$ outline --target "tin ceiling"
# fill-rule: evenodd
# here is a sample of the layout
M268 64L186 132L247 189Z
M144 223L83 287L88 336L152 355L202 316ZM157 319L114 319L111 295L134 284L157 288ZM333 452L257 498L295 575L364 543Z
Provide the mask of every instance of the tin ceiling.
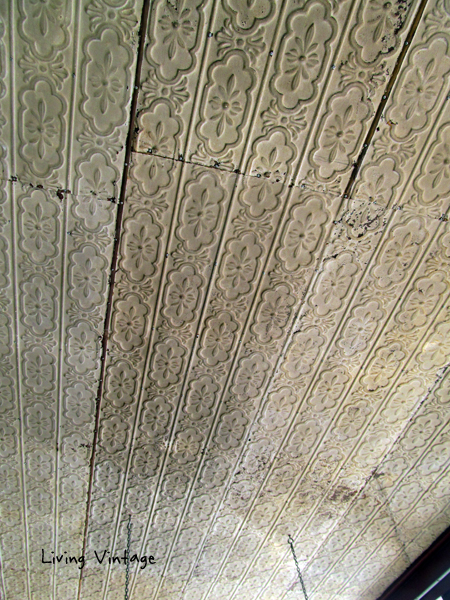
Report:
M450 378L446 370L450 355L450 233L447 215L450 199L450 1L444 0L158 0L151 2L116 0L1 0L0 354L1 358L1 595L4 600L119 600L124 597L125 566L96 562L94 553L124 554L128 514L132 516L131 553L155 556L156 564L132 570L132 600L291 600L302 597L286 536L293 535L308 594L316 600L373 600L450 524ZM42 564L44 555L86 556L86 564Z

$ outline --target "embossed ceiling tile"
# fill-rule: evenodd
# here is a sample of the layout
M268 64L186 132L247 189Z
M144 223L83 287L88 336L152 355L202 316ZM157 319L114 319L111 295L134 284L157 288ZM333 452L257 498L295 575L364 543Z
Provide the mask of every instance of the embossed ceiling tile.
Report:
M24 493L22 478L22 463L20 451L21 414L17 396L17 387L15 383L17 376L16 338L14 334L14 322L13 317L16 304L14 298L13 279L15 246L12 242L12 229L11 220L13 219L11 185L1 180L1 207L4 220L0 225L0 304L2 312L0 318L0 338L1 342L0 357L1 368L0 373L0 453L2 464L0 468L3 484L0 493L0 509L1 513L0 528L2 539L2 563L9 566L8 570L2 573L5 592L11 595L16 594L21 597L26 595L27 583L27 575L23 559L27 551L27 542L25 535L23 503Z
M74 84L74 79L68 76L72 68L74 43L73 30L76 17L74 13L75 7L58 3L32 10L26 0L4 7L10 23L18 24L16 28L8 30L11 58L9 88L10 110L12 142L10 159L11 173L24 183L43 184L47 187L66 188L64 157L71 136L68 130L68 117L71 111L70 97Z
M171 438L173 465L167 465L169 432L183 416L179 405L184 386L181 374L186 368L191 345L199 336L195 334L205 297L209 275L227 219L236 177L215 170L194 165L175 165L169 172L166 166L175 164L160 158L135 154L131 178L132 194L127 200L123 226L125 232L120 256L115 315L112 324L112 359L107 367L106 392L100 427L101 449L99 464L110 458L123 469L128 462L122 490L115 493L125 509L143 517L143 526L139 543L150 546L154 535L146 542L148 527L146 513L150 510L149 517L155 514L161 526L181 512L174 512L174 501L180 500L187 486L190 464L200 449L204 436L196 424L206 408L194 407L192 426L184 431L182 437L174 433ZM161 507L150 507L151 491L160 477L160 468L169 472L163 482ZM196 396L209 386L205 377L189 393ZM129 365L121 353L125 349L135 357ZM129 449L130 431L134 431L134 449ZM124 432L119 440L114 432L117 428ZM214 393L218 388L210 381L210 392ZM158 545L160 558L164 556L163 547ZM168 500L170 507L168 515L164 507ZM120 513L114 516L110 518L121 519ZM142 316L137 310L142 307Z
M367 406L366 409L365 413L366 415L370 413L372 411L368 410L367 411ZM360 415L363 416L364 412L364 409ZM364 479L362 476L361 480L361 484L362 483ZM352 424L354 424L353 419L351 420ZM339 359L339 364L341 364L341 362ZM324 468L320 466L319 464L319 468ZM355 434L350 434L353 435ZM313 468L312 470L314 470ZM322 360L323 362L323 359ZM326 504L325 505L326 507Z
M342 180L363 148L363 142L399 53L402 41L405 37L419 2L407 2L398 8L397 4L380 1L372 3L355 2L349 7L348 18L344 23L341 13L336 13L343 22L338 45L330 59L320 94L319 107L307 120L308 126L307 146L303 153L308 158L301 163L296 180L312 185L334 183L342 192L347 179ZM311 55L318 50L311 48Z
M52 192L17 185L11 188L11 196L19 207L17 220L13 219L12 228L18 242L9 273L14 273L14 285L18 286L16 325L20 335L20 369L16 384L20 399L16 407L23 423L21 452L18 456L23 464L26 498L25 527L28 538L23 556L31 556L29 584L48 596L54 584L52 570L42 565L39 552L44 544L48 551L55 546L56 531L52 524L59 522L61 543L68 540L80 546L84 511L82 507L83 490L79 488L83 483L86 491L88 458L87 453L92 428L90 422L84 435L80 427L84 400L80 391L80 375L90 371L89 377L83 376L84 392L89 384L94 390L99 363L97 337L102 330L94 328L103 322L104 315L106 284L100 292L89 298L85 295L86 274L72 280L72 266L69 260L71 243L63 243L62 236L76 244L81 240L75 236L71 239L65 229L68 222L77 230L78 223L63 218L73 207L72 197L66 197L64 203ZM65 531L64 522L60 520L59 507L79 501L78 543L72 529ZM74 412L75 431L69 431L63 423L63 403L65 382L73 384L75 406L64 406ZM71 291L78 298L84 297L90 304L85 315L72 305ZM66 260L69 268L61 282L59 273L64 273ZM53 498L54 487L61 491L61 497ZM61 343L68 351L68 355L57 350ZM71 526L77 522L77 516L72 513ZM81 480L77 468L84 468ZM10 425L6 433L6 442L11 429ZM107 252L103 264L108 265ZM97 312L96 319L92 311L93 307ZM92 417L92 413L87 415L87 422ZM63 304L67 312L60 311ZM72 286L66 290L69 280ZM82 346L77 350L76 343Z
M11 94L18 94L18 114L13 116L16 152L14 173L23 183L43 184L48 188L69 189L76 194L108 198L117 196L128 124L128 113L136 61L136 36L142 1L135 2L132 9L118 7L109 2L101 3L87 1L76 5L56 3L34 10L23 0L12 8L11 22L18 22L17 31L11 31L15 67L12 73ZM63 163L69 155L68 165Z
M50 594L52 573L40 565L37 549L42 540L51 548L54 543L54 522L55 450L57 438L56 425L58 406L56 384L57 349L59 341L57 326L59 319L57 304L62 300L58 272L62 270L63 254L61 240L62 210L59 202L48 191L17 187L11 183L8 200L17 205L19 211L13 213L12 222L8 229L4 244L15 250L10 256L8 275L12 288L17 290L11 314L9 340L16 348L13 390L17 418L6 429L6 447L16 451L21 464L20 475L23 480L23 531L26 536L25 547L26 564L30 570L26 584L45 589L45 593ZM14 428L22 439L13 439ZM49 449L49 439L52 443Z
M142 8L142 0L137 0L128 7L113 0L95 1L85 0L79 9L78 39L79 51L76 56L77 63L72 68L76 68L76 86L73 92L74 116L71 124L73 168L69 185L76 195L86 199L83 210L87 211L87 202L92 212L93 199L118 198L123 166L125 143L129 125L129 112L136 67L137 47L137 36Z
M265 93L267 81L267 69L273 53L273 44L277 37L281 21L272 2L262 2L251 7L233 1L215 2L215 17L213 23L213 33L208 56L204 63L199 85L201 93L197 112L193 115L195 126L187 151L189 158L202 162L218 162L226 169L238 169L242 172L249 172L246 166L248 147L262 95Z
M75 97L78 78L68 76L78 65L72 66L87 23L80 23L77 8L59 3L33 8L23 2L11 7L11 22L18 22L18 29L10 31L14 70L11 74L11 100L17 93L18 105L11 118L17 136L10 154L14 172L20 182L10 187L10 200L18 209L12 216L12 236L8 245L17 246L7 276L11 275L13 288L17 290L15 328L19 334L19 355L15 386L23 440L18 455L24 482L23 529L28 539L23 545L17 540L16 548L23 547L22 558L29 567L25 582L17 573L17 589L22 586L21 598L30 593L47 598L57 589L59 598L71 597L76 590L78 573L72 578L41 563L40 550L44 545L48 553L69 542L75 550L81 550L84 516L83 499L87 491L89 451L92 432L93 396L98 377L99 343L106 305L107 273L112 250L115 207L91 197L115 195L92 185L74 188L70 159L63 165L63 156L72 156L74 124L82 119L78 112L84 110ZM98 174L110 175L105 165L89 155ZM78 196L54 188L70 188L81 194L93 194L80 203ZM101 81L102 94L111 94L110 80ZM90 5L78 10L82 15L89 14ZM6 582L9 577L9 562L6 556ZM44 189L26 187L28 181ZM123 110L123 122L126 127L127 115ZM102 181L93 173L95 182ZM11 511L9 523L15 518Z
M364 519L358 518L358 513L352 512L357 518L356 522L351 512L346 518L352 526L356 541L361 540L361 534L369 540L378 540L376 544L380 544L380 524L387 533L397 527L403 545L408 544L411 536L415 536L418 529L414 526L409 534L408 517L416 514L419 506L427 505L426 496L433 497L436 484L440 484L443 476L448 475L448 470L439 468L442 463L435 463L437 453L441 450L443 439L449 437L445 430L445 419L436 430L438 423L427 417L428 408L425 404L415 416L394 447L385 457L378 468L377 478L364 492L365 497L371 488L385 507L377 512L369 508L374 516L370 520L367 512L363 511ZM447 507L449 501L445 497L441 503L432 500L426 515L423 511L420 530L424 531L424 520L432 522L441 511ZM384 488L390 465L403 463L401 479L397 481L394 489ZM426 444L419 439L420 453L419 457L412 452L409 440L415 440L418 428L426 433L425 421L430 431L427 435L432 435L431 441ZM448 378L438 384L432 394L438 397L448 385ZM391 573L390 583L403 570L404 566L399 566L397 571ZM383 526L376 516L382 511L386 516ZM370 541L373 556L379 557L379 553ZM352 546L347 546L342 556L347 556ZM420 553L410 556L409 564ZM444 485L443 489L448 495L448 485ZM447 525L442 524L437 536ZM370 533L371 527L375 527L375 535ZM362 530L354 529L357 522ZM325 579L320 585L327 586ZM348 564L348 569L353 569L352 564ZM449 460L447 454L443 461Z
M215 10L215 3L198 0L185 0L174 5L163 1L152 2L146 36L146 45L143 59L138 100L138 122L139 132L135 140L135 149L140 152L150 152L160 156L177 158L185 156L186 145L192 132L192 116L194 111L198 110L198 100L201 88L199 83L200 75L205 63L204 57L211 42L208 31L212 11Z
M223 397L223 407L217 412L217 416L215 420L217 424L217 432L212 440L211 449L214 453L218 450L226 451L229 458L233 457L233 463L241 455L242 457L245 446L241 449L245 431L246 431L255 413L255 409L260 403L258 390L256 386L264 385L270 364L268 360L272 362L273 350L267 356L260 351L256 352L252 349L256 341L252 333L249 337L250 330L247 329L254 320L259 318L253 312L258 305L254 298L250 316L245 327L247 332L243 333L242 356L238 362L239 354L235 357L234 364L237 365L236 373L231 380L231 392L226 393ZM256 490L255 486L246 478L241 476L237 478L236 485L229 486L229 482L225 488L223 498L225 505L245 513L245 508L253 494L251 490ZM310 194L304 194L298 203L296 208L300 207L314 218L315 212L318 211L319 219L321 223L321 213L320 208L323 207L327 199L323 197L324 203L322 203L317 194L313 199ZM210 345L200 342L204 349L201 348L200 355L206 362L206 366L211 363L214 368L214 372L218 372L220 354L216 352L206 352ZM232 307L235 296L236 295L233 287L221 285L223 278L219 279L218 290L224 289L226 305ZM308 246L300 258L300 263L297 267L297 271L301 264L307 264L312 262L311 252L315 250L316 244L312 246ZM278 327L274 330L275 340L278 339L281 343L284 336L282 329ZM244 468L244 472L254 480L256 473L249 463L248 468ZM292 318L291 313L292 302L288 301L286 306L289 310L283 318L288 320ZM289 280L289 269L284 275L281 269L281 276L280 283ZM257 231L259 235L264 239L270 231L265 232L260 225ZM216 485L223 485L224 479L227 475L225 470L224 474L217 479ZM288 285L280 286L281 299L287 291ZM246 375L247 371L252 374L253 383L246 383L248 376ZM220 309L221 303L218 296L213 306L217 310L215 304ZM207 550L205 556L211 566L212 558ZM262 336L261 340L264 344L264 328L262 325L260 335ZM266 347L272 336L266 332ZM240 230L242 230L241 219L236 221ZM189 510L188 515L195 515L195 509ZM272 248L276 248L279 242L274 240ZM252 205L250 202L248 208L246 208L247 212L252 210ZM287 213L285 210L284 219L289 223ZM262 272L263 277L262 282L271 280L266 278ZM227 354L223 354L222 361L227 360ZM205 468L211 461L206 460ZM276 298L271 298L272 302L276 302ZM200 479L200 491L203 485ZM195 505L195 493L192 501ZM270 303L266 308L270 311ZM266 268L272 263L266 263ZM198 553L202 552L200 545ZM305 274L309 270L304 268ZM260 451L264 446L260 444ZM274 264L280 261L277 258ZM253 205L256 210L258 205ZM270 326L270 320L266 323ZM264 438L260 441L264 444ZM208 470L204 470L205 476ZM250 234L245 234L245 236L249 237ZM331 218L328 223L331 225ZM224 353L225 348L220 352ZM229 249L233 249L232 244ZM235 252L239 250L237 246ZM260 347L260 343L255 347ZM259 294L262 291L260 287ZM256 477L259 479L259 473ZM252 224L251 220L248 224ZM219 567L220 563L216 565ZM295 202L295 196L293 202Z
M450 263L448 138L449 14L444 0L429 0L405 57L348 199L342 195L420 2L313 0L297 3L186 0L151 3L140 81L134 82L142 1L88 0L76 6L18 1L0 29L0 90L2 141L0 189L0 415L2 472L2 572L0 594L21 598L72 600L77 594L79 567L40 565L40 548L81 553L109 270L114 240L119 246L87 537L87 555L104 548L114 553L125 548L128 513L133 517L132 546L137 553L157 556L157 564L133 574L132 593L155 599L186 595L194 600L294 598L301 590L285 538L293 533L308 592L322 598L376 598L449 524L449 309ZM125 569L106 564L84 570L81 598L121 598ZM137 84L138 112L120 239L113 240L133 85Z
M79 21L79 48L76 67L76 88L74 92L75 118L72 124L73 147L72 151L74 167L70 184L77 195L104 199L118 197L122 173L126 139L129 125L129 112L136 68L137 48L137 36L142 9L142 0L137 0L128 6L113 0L98 2L85 0L80 10Z
M67 352L62 369L62 378L60 394L59 439L61 458L58 468L59 507L57 517L59 546L82 548L86 513L83 501L87 493L89 482L89 467L91 455L91 443L95 417L95 398L100 364L99 355L106 306L108 278L114 240L115 220L115 205L107 201L96 199L96 207L104 203L103 219L95 219L97 210L90 210L91 220L80 209L81 201L73 195L68 210L67 227L70 234L66 246L67 276L65 280L66 292L64 326ZM66 570L60 566L56 571L55 585L61 598L71 597L78 588L77 569L73 568L74 577L68 581Z
M443 150L448 136L449 109L446 97L450 68L450 37L436 21L436 15L443 17L441 2L431 2L426 9L401 73L394 87L386 107L385 116L376 131L358 182L355 187L354 198L369 200L379 206L396 205L413 214L423 215L432 218L439 218L446 208L449 175Z
M180 337L186 324L194 328L185 340L197 340L194 358L183 382L175 371L166 375L159 364L166 351L162 343L157 343L155 363L151 365L149 390L161 388L170 393L176 408L180 392L186 389L187 399L176 409L172 437L173 445L162 465L165 473L157 502L154 508L156 532L148 539L151 543L171 506L183 499L196 481L200 483L200 492L194 493L190 507L185 513L187 529L180 531L182 511L178 510L173 515L182 540L192 548L201 542L214 511L214 500L201 491L206 486L209 496L215 485L220 494L220 487L227 475L227 461L221 458L213 451L210 459L204 460L202 448L208 438L211 427L216 428L224 400L218 401L226 372L225 364L232 364L230 349L238 345L238 328L242 327L241 321L247 313L244 299L253 293L252 280L261 269L259 258L269 245L273 235L270 223L279 219L280 209L262 221L263 228L252 229L253 220L246 215L247 205L241 201L241 192L247 189L248 181L239 176L235 200L231 209L215 217L208 225L209 231L223 230L221 237L207 234L207 230L197 226L197 240L188 242L196 224L190 218L192 198L207 198L198 186L215 177L216 171L192 166L193 182L185 181L185 197L181 196L180 224L175 227L174 247L178 250L170 253L176 269L173 276L168 275L167 292L162 292L162 320L156 329ZM200 251L207 257L211 249L214 253L220 241L221 258L215 265L217 288L209 304L203 303L203 311L209 314L203 333L195 334L195 330L202 331L197 323L198 315L194 305L189 309L195 320L186 313L186 309L173 312L171 305L175 298L171 288L185 267L193 251L197 262L200 276L205 269L209 270L210 261L203 263ZM225 437L223 443L231 452L236 448L248 422L242 411L231 408L231 414L217 425ZM150 418L153 409L150 401L143 414L141 445L151 432ZM168 574L177 569L174 552L182 550L183 544L166 548ZM221 175L230 195L234 189L236 175ZM192 538L193 526L202 533L199 539ZM225 435L225 427L232 427L235 420L237 428ZM244 298L236 302L239 289ZM257 390L253 389L249 391L251 400ZM189 221L183 225L183 216L189 217ZM180 349L187 342L181 337ZM209 181L209 189L215 189ZM160 547L160 556L165 556Z

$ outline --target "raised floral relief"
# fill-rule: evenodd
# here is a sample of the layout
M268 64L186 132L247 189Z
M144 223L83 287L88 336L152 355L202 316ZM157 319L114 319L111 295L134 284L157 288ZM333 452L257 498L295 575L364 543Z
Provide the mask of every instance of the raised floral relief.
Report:
M122 125L126 119L127 88L130 80L130 68L132 60L129 48L123 44L116 30L104 28L99 37L89 40L85 49L86 63L83 70L83 91L84 99L80 107L82 112L89 122L95 133L106 135L110 134L114 128Z
M238 482L234 482L229 488L225 502L230 508L234 510L238 508L242 508L248 505L252 497L254 490L256 486L254 482L245 479Z
M177 172L177 163L172 160L137 153L133 155L133 163L131 173L131 179L137 186L139 193L146 197L154 199L157 194L168 188L174 176Z
M9 272L8 263L6 257L6 252L8 247L8 243L6 241L4 237L0 236L0 287L5 288L8 282L8 270Z
M16 432L14 428L9 425L2 419L0 422L0 456L5 459L9 456L13 455L17 450L17 441Z
M223 6L227 13L231 15L234 25L241 29L248 30L252 29L260 20L264 21L268 19L273 12L274 8L270 0L246 0L246 2L241 2L238 0L225 0Z
M68 342L68 349L69 349L67 361L74 369L79 374L84 374L90 372L97 367L98 355L98 335L89 323L81 321L76 325L69 327L67 332Z
M175 526L178 519L179 513L174 506L157 509L155 512L154 525L157 531L162 533L163 532L172 530ZM191 530L185 530L181 532L180 537L180 543L186 544L190 537L190 532L197 532L198 535L198 529L193 529Z
M69 294L76 302L82 310L89 310L99 305L103 298L106 288L106 280L107 262L105 258L99 254L99 249L95 246L90 244L86 244L71 255L70 284L70 289Z
M78 382L65 390L64 399L64 414L66 418L76 425L81 425L90 422L94 413L94 403L93 392L82 382Z
M137 8L128 6L122 7L120 3L115 1L106 3L104 0L93 0L86 6L86 12L89 17L89 22L91 31L95 31L97 27L105 24L105 21L112 25L120 28L126 39L128 39L134 28L138 25L138 21L136 17Z
M95 520L98 525L104 525L108 524L112 521L114 514L114 505L112 501L104 498L93 501L92 506L92 516Z
M201 481L203 486L209 489L213 489L218 487L223 484L227 477L228 471L227 462L223 456L218 456L205 461L201 473Z
M39 394L50 390L54 388L55 376L55 360L44 348L37 346L28 350L25 354L26 359L24 371L25 379L25 384L31 388L35 393Z
M161 313L167 318L173 327L179 327L194 320L200 301L200 292L203 282L202 278L197 274L195 268L190 265L184 265L180 269L169 274L168 279L168 284L165 291L164 305Z
M217 53L219 57L223 55L228 51L234 49L243 49L250 57L253 61L257 61L264 51L266 47L264 40L264 29L257 29L252 35L247 31L243 31L234 27L230 19L225 19L224 24L221 29L217 32L216 37L218 44L218 48Z
M99 435L99 442L102 448L109 454L113 454L119 452L125 448L128 435L128 424L119 416L111 416L111 417L104 419L101 425Z
M134 399L133 397L136 385L137 374L136 370L132 367L124 360L119 360L108 367L106 376L105 389L107 400L119 409L132 403Z
M132 488L128 488L125 502L126 504L127 510L134 514L138 514L141 513L147 509L150 501L150 498L147 489L144 487L134 487Z
M172 114L172 109L168 100L162 99L154 101L149 107L140 112L138 121L140 130L137 140L137 149L142 152L146 151L156 155L172 158L177 150L178 138L182 128L180 120Z
M186 403L183 410L187 413L192 421L197 421L210 416L216 399L216 392L220 389L209 375L205 375L196 380L190 382L186 398Z
M129 279L138 282L153 275L156 270L156 266L159 250L159 241L162 231L160 226L154 222L154 218L152 214L146 211L140 211L131 219L127 219L124 224L124 234L122 244L122 257L121 264Z
M120 179L118 171L110 165L107 157L101 152L91 152L77 167L78 176L75 185L75 189L78 196L86 196L95 198L94 202L85 203L82 209L75 208L76 212L84 219L88 229L95 229L99 223L106 224L111 218L109 212L102 207L102 203L98 201L100 198L105 199L115 198L116 194L116 182Z
M386 387L390 382L392 377L405 357L401 344L396 343L388 347L380 348L372 358L366 369L366 374L361 378L361 382L366 388L370 392L376 391L380 387Z
M30 512L40 517L51 514L53 506L52 495L43 488L36 488L32 490L31 489L28 498L28 508Z
M289 439L288 445L286 449L287 453L293 458L298 458L299 456L308 454L311 450L321 430L321 428L315 420L310 419L296 425Z
M308 403L314 412L321 412L334 407L338 398L344 389L345 384L349 381L349 377L343 367L338 367L331 371L322 371L318 380L314 386L308 398Z
M328 215L323 206L322 199L312 196L301 204L294 206L291 210L290 219L286 221L282 237L281 248L278 252L284 267L289 272L295 271L301 266L306 266L310 264L313 256L313 252L317 247L324 229L324 225L328 219Z
M169 422L172 407L162 396L158 396L145 402L141 416L141 421L140 428L145 434L151 438L154 438L164 433Z
M199 355L205 361L208 366L215 366L221 362L227 360L235 338L234 334L239 327L234 321L229 313L221 312L217 316L209 318L206 322L200 343L200 348Z
M286 354L286 359L283 365L283 370L289 378L295 380L301 375L309 372L319 353L321 347L325 341L318 328L314 327L306 330L295 333L291 343Z
M367 416L372 412L368 402L364 400L361 400L351 405L345 407L335 426L334 431L338 439L343 441L354 438L358 435L365 423Z
M247 207L247 211L251 217L260 218L278 207L283 185L290 173L292 163L297 153L288 133L284 128L279 127L264 136L257 139L253 144L251 157L246 168L249 173L257 174L257 179L251 177L240 193L240 199ZM262 174L265 178L260 178Z
M294 466L290 464L279 467L277 467L273 470L268 483L268 491L271 497L275 497L288 492L293 485L296 473Z
M422 351L418 357L418 361L424 371L428 371L439 368L447 364L450 350L450 323L446 322L442 322L437 325L435 330L423 345Z
M353 282L353 277L359 269L353 262L353 256L349 253L343 253L337 259L333 259L327 262L322 273L318 279L314 294L310 300L315 312L319 315L324 316L333 311L339 310L343 304L343 300L347 294Z
M422 221L418 219L411 219L403 225L399 225L391 230L389 237L384 242L381 253L382 260L378 259L379 264L373 268L373 273L376 279L377 286L383 289L398 283L404 279L408 270L411 266L419 251L420 245L424 240L427 234L424 229Z
M353 196L359 200L365 200L369 203L374 203L381 207L387 206L393 197L400 179L395 162L394 157L389 157L378 161L377 163L367 166L362 172L360 181L356 187ZM367 230L370 226L370 222L373 221L372 228L375 228L378 224L378 219L368 216L364 220L365 214L359 219L361 227L358 227L356 235ZM364 224L366 224L366 228L364 230ZM367 209L370 210L370 204Z
M386 113L386 119L394 124L393 133L396 140L405 140L413 133L417 133L423 129L438 101L443 82L448 76L450 70L449 41L441 37L435 37L428 40L426 44L416 47L408 58L408 67L404 69L397 84L395 101Z
M40 81L35 84L34 89L25 91L21 98L21 108L19 124L19 136L22 142L19 146L19 153L27 167L38 177L47 177L55 167L59 167L62 163L62 151L65 141L65 125L62 117L64 109L61 99L54 91L48 81Z
M442 420L438 413L429 411L428 414L416 418L413 423L409 428L402 443L405 448L410 451L424 446L427 441L434 433L437 426L441 424Z
M37 449L28 454L26 463L28 475L36 481L41 482L51 479L54 469L54 459L47 451Z
M94 196L88 196L84 197L79 197L77 202L73 209L76 217L81 219L84 225L87 230L97 230L102 227L111 223L113 216L113 205L108 199L99 199Z
M229 299L235 299L239 296L245 294L251 290L251 283L255 276L259 258L263 251L257 241L256 236L252 233L248 233L242 236L240 240L233 240L228 245L227 252L224 253L220 269L221 275L217 286L224 291L225 296Z
M173 500L181 499L185 494L187 490L187 485L188 479L181 471L177 471L167 475L164 480L162 488L164 493Z
M49 0L45 2L37 2L33 0L21 0L18 4L18 8L23 18L19 21L21 30L31 44L34 51L40 58L50 58L50 56L55 50L64 48L68 41L68 33L63 18L65 11L64 5L62 0Z
M174 459L180 464L185 464L193 461L196 459L201 447L204 438L195 428L190 427L176 433L173 454Z
M133 454L133 473L143 478L153 477L157 472L159 461L160 452L152 447L151 449L144 447L136 449Z
M408 11L411 2L406 2L399 4L393 1L379 0L370 0L370 2L360 4L358 12L356 26L352 29L351 38L357 49L357 54L362 65L375 62L379 57L393 52L396 48L399 41L399 34L403 29Z
M165 388L178 382L183 365L183 359L186 352L184 348L179 343L175 338L167 338L166 342L159 342L156 346L152 361L151 377L160 388Z
M37 402L32 406L27 407L26 412L25 426L28 434L38 442L42 442L51 438L53 434L55 425L55 416L54 412L46 407L46 405L40 402Z
M310 154L310 160L320 179L326 180L333 177L337 173L347 171L361 142L365 127L365 123L369 116L369 106L364 102L365 92L360 84L351 84L343 92L334 94L328 102L328 109L322 117L316 137L316 143Z
M260 343L266 344L274 340L280 339L284 336L286 327L292 312L291 307L295 304L295 300L289 288L286 284L281 284L270 290L266 290L264 293L256 313L255 324L251 327Z
M20 212L20 220L22 232L20 243L24 251L28 253L34 262L39 263L43 263L49 258L55 256L58 251L58 247L56 243L59 236L59 223L57 216L59 213L59 207L51 200L47 198L45 192L38 190L34 190L28 195L19 200L22 208Z
M118 489L119 484L120 480L120 472L116 464L111 460L106 460L96 464L95 471L95 481L102 491L106 492L110 492L114 490Z
M434 205L440 208L443 199L447 198L448 192L450 188L450 124L447 123L439 129L438 135L431 148L426 159L422 165L420 176L414 181L414 186L418 192L420 204L430 208Z
M287 24L287 31L281 42L276 59L276 71L270 85L277 99L278 105L281 110L292 110L299 107L301 103L312 100L317 92L317 87L326 64L326 58L330 50L330 41L334 35L335 25L329 14L328 10L322 2L317 1L309 3L303 9L291 12Z
M224 198L224 191L216 175L205 170L195 180L187 182L181 208L180 217L180 226L177 232L177 236L182 242L188 252L197 252L213 242L218 227L221 210L221 204Z
M226 413L222 415L216 431L215 441L222 450L227 450L238 446L245 432L245 429L248 423L248 419L243 414L240 410L235 409L229 413Z
M171 103L175 105L176 111L180 111L184 103L188 101L189 97L187 90L187 78L183 77L176 83L166 84L158 80L155 69L151 69L148 74L146 80L141 83L141 87L144 93L144 105L148 106L156 99L168 99Z
M344 325L340 338L337 343L338 347L342 348L345 356L352 356L365 350L371 338L384 314L380 307L378 301L372 301L362 306L358 306L353 309L351 315Z
M270 366L262 353L255 353L251 356L243 359L240 363L237 369L233 385L230 391L235 394L239 399L254 398L258 395L259 391L263 389L263 384L266 378L267 372Z
M402 384L396 389L394 394L390 397L388 402L382 412L383 419L388 423L395 423L407 419L410 414L412 414L414 407L421 399L426 391L423 382L418 379L412 379L411 381Z
M87 460L90 453L89 448L90 448L89 439L84 433L73 433L65 437L62 443L61 450L61 456L63 461L73 469L86 465Z
M208 73L208 81L204 90L200 110L200 121L196 128L197 134L204 143L207 149L211 154L216 155L225 151L230 147L235 147L242 135L242 129L245 124L250 107L250 92L254 85L254 73L247 65L247 59L239 50L227 54L221 62L212 63Z
M283 185L281 182L275 183L266 178L259 178L251 177L246 185L242 189L240 193L240 200L246 207L246 211L253 218L258 218L263 217L267 212L272 212L278 208L281 199L280 197L283 190Z
M116 342L124 351L129 352L140 346L144 343L144 334L149 310L142 302L140 297L135 294L129 294L125 299L116 301L116 309L113 322L114 338Z
M400 312L396 316L396 320L400 325L401 329L405 331L410 331L415 328L420 327L426 324L430 315L435 309L442 298L443 293L447 291L447 285L443 279L443 273L436 273L430 278L421 278L416 281L413 290L412 288L403 302Z
M428 476L432 474L441 472L444 469L448 459L450 448L448 441L432 447L432 450L423 457L417 470L423 475Z
M176 594L195 600L261 596L265 600L293 587L293 569L283 560L288 532L302 542L310 577L323 577L318 586L337 596L353 596L376 595L398 575L399 543L386 537L393 528L385 504L401 522L401 536L411 556L440 533L448 502L446 415L450 399L446 367L450 353L447 296L450 241L447 224L450 140L445 105L449 71L449 0L429 0L414 35L396 62L419 5L408 0L312 0L275 3L271 0L154 0L142 29L142 1L90 0L81 8L60 0L19 0L0 30L0 96L2 100L0 161L0 429L2 537L2 583L7 597L70 600L77 594L78 579L65 566L33 568L37 548L69 550L70 539L83 547L86 494L92 492L86 551L125 548L128 514L132 514L132 545L156 556L152 578L138 576L130 583L138 597L169 599ZM123 589L124 568L92 569L86 566L79 598L111 597ZM349 199L341 199L371 123L374 134ZM395 64L401 67L378 124L371 121ZM95 459L90 466L100 365L103 378ZM132 99L137 101L136 128L129 132L131 157L125 151ZM116 273L112 304L106 294L112 267ZM111 317L102 348L105 310ZM125 159L128 181L120 182ZM138 46L144 54L136 72ZM118 263L110 264L114 244Z
M291 388L283 387L275 392L271 393L263 409L262 415L260 418L260 422L267 431L273 431L284 426L287 422L291 414L294 405L296 401L296 397Z
M57 291L43 276L36 275L23 284L23 290L22 303L24 315L24 321L33 331L36 336L43 336L49 333L56 325L56 312L57 306L56 301Z
M172 81L178 78L180 73L190 71L195 63L196 56L195 52L203 22L203 14L200 8L203 0L181 0L176 5L166 2L158 2L151 24L151 35L154 43L148 45L147 52L148 59L156 68L158 77L163 81Z

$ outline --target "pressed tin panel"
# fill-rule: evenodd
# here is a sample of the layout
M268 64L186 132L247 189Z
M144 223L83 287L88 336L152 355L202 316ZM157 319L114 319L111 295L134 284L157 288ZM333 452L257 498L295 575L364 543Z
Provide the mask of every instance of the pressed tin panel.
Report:
M155 556L155 564L130 569L130 597L155 600L288 599L302 594L286 538L292 534L309 597L373 600L415 560L450 523L448 458L450 229L448 225L450 166L450 6L448 1L280 0L88 0L81 2L21 0L13 5L0 2L0 354L1 560L0 597L10 600L71 600L124 598L125 565L96 562L93 553L122 556L131 514L131 553ZM85 556L87 564L42 564L41 550ZM103 347L107 310L108 342Z
M112 203L120 185L132 82L135 69L135 38L140 14L139 2L128 12L129 22L121 21L111 5L107 22L98 3L26 2L2 5L2 135L3 161L2 272L1 283L5 310L2 320L2 340L6 342L2 369L3 467L6 480L2 526L2 592L5 598L70 598L77 594L79 568L64 569L41 563L41 548L51 557L51 552L82 553L91 447L109 271L114 238L116 204ZM104 149L96 138L113 133L115 143Z

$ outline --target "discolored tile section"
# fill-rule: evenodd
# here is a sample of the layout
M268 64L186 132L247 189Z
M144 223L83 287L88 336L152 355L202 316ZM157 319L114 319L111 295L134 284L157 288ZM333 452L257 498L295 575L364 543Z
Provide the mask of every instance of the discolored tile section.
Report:
M129 597L155 600L290 599L301 593L286 536L293 535L308 594L315 599L374 600L450 525L449 488L450 231L448 223L450 168L449 138L450 10L446 0L374 2L344 0L170 1L93 0L77 4L23 1L2 10L1 55L0 337L1 510L1 596L9 600L72 600L124 598L125 565L96 562L93 554L123 555L129 515L132 521L131 552L156 557L155 565L132 566ZM42 564L40 550L87 555L86 564Z

